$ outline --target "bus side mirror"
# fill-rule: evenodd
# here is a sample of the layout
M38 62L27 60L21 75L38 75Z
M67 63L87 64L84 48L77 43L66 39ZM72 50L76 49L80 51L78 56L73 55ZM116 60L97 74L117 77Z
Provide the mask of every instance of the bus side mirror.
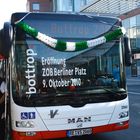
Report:
M9 56L9 52L11 48L13 35L13 29L9 22L5 22L3 27L0 31L0 54L1 54L6 58L10 57Z
M125 55L125 66L130 66L132 63L132 53L130 43L130 39L126 36L124 37L124 41Z

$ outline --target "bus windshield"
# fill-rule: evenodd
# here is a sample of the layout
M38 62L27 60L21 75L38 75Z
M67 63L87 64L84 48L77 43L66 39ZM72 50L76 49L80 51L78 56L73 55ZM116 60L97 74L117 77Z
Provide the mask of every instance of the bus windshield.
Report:
M17 28L15 39L15 45L12 49L13 54L14 58L12 61L12 79L13 93L14 101L19 104L25 106L48 106L63 105L80 106L84 105L88 103L99 102L105 102L119 100L125 97L125 92L124 77L123 73L124 69L121 61L122 53L122 48L120 39L108 42L98 46L80 51L72 52L64 52L53 49L39 41L31 37ZM66 37L64 36L60 38L65 41L82 41L84 38L84 36L80 37ZM85 40L87 39L85 36Z

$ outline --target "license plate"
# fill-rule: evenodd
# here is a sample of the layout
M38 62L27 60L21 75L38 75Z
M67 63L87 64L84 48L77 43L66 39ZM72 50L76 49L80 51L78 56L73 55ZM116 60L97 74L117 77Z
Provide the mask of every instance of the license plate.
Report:
M67 135L68 137L77 136L87 135L92 134L92 129L90 128L84 128L86 129L81 129L71 130L67 131Z

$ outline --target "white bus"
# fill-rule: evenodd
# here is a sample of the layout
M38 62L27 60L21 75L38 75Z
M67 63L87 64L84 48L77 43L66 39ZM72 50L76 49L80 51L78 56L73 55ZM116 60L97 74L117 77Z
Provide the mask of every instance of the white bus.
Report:
M131 63L131 52L128 39L125 35L125 31L121 26L121 20L117 18L96 16L82 13L83 14L37 13L15 13L11 15L11 23L6 22L1 32L1 42L0 53L8 58L7 69L7 78L9 94L7 101L6 122L6 139L17 140L35 140L59 138L87 135L118 130L127 129L129 125L129 107L127 89L126 85L125 66L129 66Z

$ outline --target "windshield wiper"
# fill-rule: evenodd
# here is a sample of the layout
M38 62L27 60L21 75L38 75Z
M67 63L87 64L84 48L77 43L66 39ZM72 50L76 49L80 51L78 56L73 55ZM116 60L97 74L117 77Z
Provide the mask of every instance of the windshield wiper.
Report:
M103 87L104 90L110 93L112 93L117 94L115 93L119 94L126 93L126 90L118 88L114 89L115 88L107 88Z
M107 97L111 97L110 98L118 100L123 99L127 96L126 91L123 89L112 89L103 88L107 93L105 94L109 96ZM111 94L110 95L110 93L111 93Z

